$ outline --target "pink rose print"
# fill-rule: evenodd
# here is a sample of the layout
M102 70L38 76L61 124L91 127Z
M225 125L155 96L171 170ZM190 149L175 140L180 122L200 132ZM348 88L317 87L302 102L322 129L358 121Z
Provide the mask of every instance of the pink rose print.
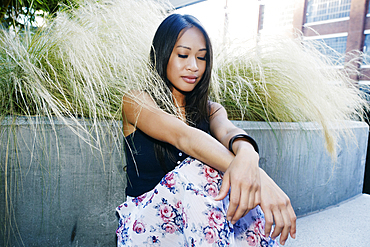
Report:
M208 227L207 227L202 231L204 232L206 241L211 244L211 243L215 243L217 239L217 233L214 228Z
M132 199L132 203L133 201L137 207L146 197L147 195L147 193L143 193L145 194L139 196Z
M222 228L225 222L225 218L223 213L222 212L215 209L212 209L208 214L209 225L210 225L211 227Z
M258 238L257 238L256 234L252 231L248 231L246 235L246 240L249 246L254 247L254 246L258 246L259 244Z
M137 197L139 201L143 201L146 197L147 195L145 192L144 194Z
M217 185L214 183L208 183L210 184L206 184L205 189L206 193L207 191L208 196L215 197L218 195L219 191Z
M183 205L181 201L179 201L175 204L175 208L176 207L178 212L182 215L182 223L185 227L187 224L187 215L185 211L185 207L184 209Z
M254 228L253 228L256 233L261 235L265 237L264 225L261 219L259 218L257 218L255 222L252 224L254 224Z
M175 184L176 183L174 177L174 173L168 173L165 178L167 187L173 187Z
M163 224L162 227L166 232L172 234L177 230L177 226L172 222L170 222Z
M217 171L214 169L206 165L204 165L204 167L203 171L207 181L210 182L212 182L218 179L219 177L218 171Z
M145 224L136 220L133 225L133 231L134 231L138 234L144 233L145 231Z
M181 201L178 201L175 205L176 208L180 209L180 212L183 208L183 205Z
M162 204L160 207L160 214L163 221L167 223L167 222L172 221L175 216L175 212L174 214L172 207L166 204Z

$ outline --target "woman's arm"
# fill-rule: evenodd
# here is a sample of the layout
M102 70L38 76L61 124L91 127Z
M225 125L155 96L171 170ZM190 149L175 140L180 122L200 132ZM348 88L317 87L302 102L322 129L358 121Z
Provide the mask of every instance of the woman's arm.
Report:
M227 219L234 223L255 207L260 204L261 196L260 186L259 167L258 168L259 155L251 144L244 139L241 138L234 141L231 148L235 152L235 157L224 174L222 184L219 195L214 199L221 200L228 194L230 186L232 188L230 195L230 205L227 214ZM238 134L246 134L246 132L232 124L228 119L226 110L219 104L215 103L211 103L210 132L218 140L227 148L229 148L229 140L234 136Z
M241 205L247 200L249 204L240 211L233 216L236 220L243 211L248 212L253 207L259 204L264 212L266 221L265 228L265 235L269 236L274 220L275 222L275 228L271 236L274 238L281 234L280 239L280 243L284 245L289 233L294 239L296 232L296 216L288 197L266 173L258 165L259 156L255 151L252 145L244 139L236 139L232 147L236 156L228 168L224 175L221 189L217 199L222 199L227 195L230 185L233 189L230 193L230 205L228 214L231 206L233 211L237 205L240 210ZM246 133L241 129L236 127L228 120L226 111L220 104L212 103L211 108L211 114L210 124L211 132L225 147L229 148L229 140L234 136L241 133ZM253 202L253 192L255 192L255 197ZM239 189L235 190L235 184ZM238 198L237 193L241 193ZM237 195L233 194L235 191Z
M123 99L123 105L122 109L123 113L123 126L126 131L133 132L134 128L138 128L145 133L153 138L170 144L174 146L195 158L207 164L220 171L225 172L235 156L214 138L203 131L189 126L179 119L172 115L165 112L157 107L155 103L148 94L142 92L138 92L133 96L135 99L126 95Z

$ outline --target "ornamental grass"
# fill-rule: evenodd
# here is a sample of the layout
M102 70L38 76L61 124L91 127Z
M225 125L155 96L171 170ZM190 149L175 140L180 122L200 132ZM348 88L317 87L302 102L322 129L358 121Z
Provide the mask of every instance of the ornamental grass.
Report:
M100 122L111 122L121 119L121 101L123 94L130 94L133 90L145 90L149 88L168 112L176 114L176 109L165 85L147 66L151 41L157 26L173 9L167 1L139 0L105 0L97 2L85 0L75 9L67 7L58 12L56 17L49 20L35 32L27 30L14 34L3 29L0 34L0 119L11 116L46 117L52 122L57 119L67 124L72 122L88 134L92 132L79 123L81 119L88 120L98 129ZM292 122L311 121L319 123L323 129L328 150L334 156L338 132L334 125L343 124L348 120L361 120L367 104L349 76L357 65L351 62L345 64L345 69L339 69L333 66L333 62L318 51L312 43L307 43L299 37L295 38L260 37L252 46L244 44L217 50L215 56L211 95L211 99L224 105L228 112L230 118L235 120Z

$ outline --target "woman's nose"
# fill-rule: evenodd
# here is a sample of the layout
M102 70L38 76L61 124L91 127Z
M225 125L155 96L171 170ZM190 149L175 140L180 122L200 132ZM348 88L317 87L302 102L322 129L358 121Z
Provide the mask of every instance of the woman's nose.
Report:
M196 58L195 57L193 58L189 58L188 60L187 69L195 72L198 71L198 67Z

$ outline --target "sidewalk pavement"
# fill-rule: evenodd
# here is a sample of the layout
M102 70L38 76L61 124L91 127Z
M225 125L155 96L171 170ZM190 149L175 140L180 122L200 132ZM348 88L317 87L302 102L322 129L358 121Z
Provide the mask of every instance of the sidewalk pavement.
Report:
M321 247L366 247L370 246L370 195L366 194L362 194L324 210L297 218L297 235L296 239L288 239L285 245L287 247Z

